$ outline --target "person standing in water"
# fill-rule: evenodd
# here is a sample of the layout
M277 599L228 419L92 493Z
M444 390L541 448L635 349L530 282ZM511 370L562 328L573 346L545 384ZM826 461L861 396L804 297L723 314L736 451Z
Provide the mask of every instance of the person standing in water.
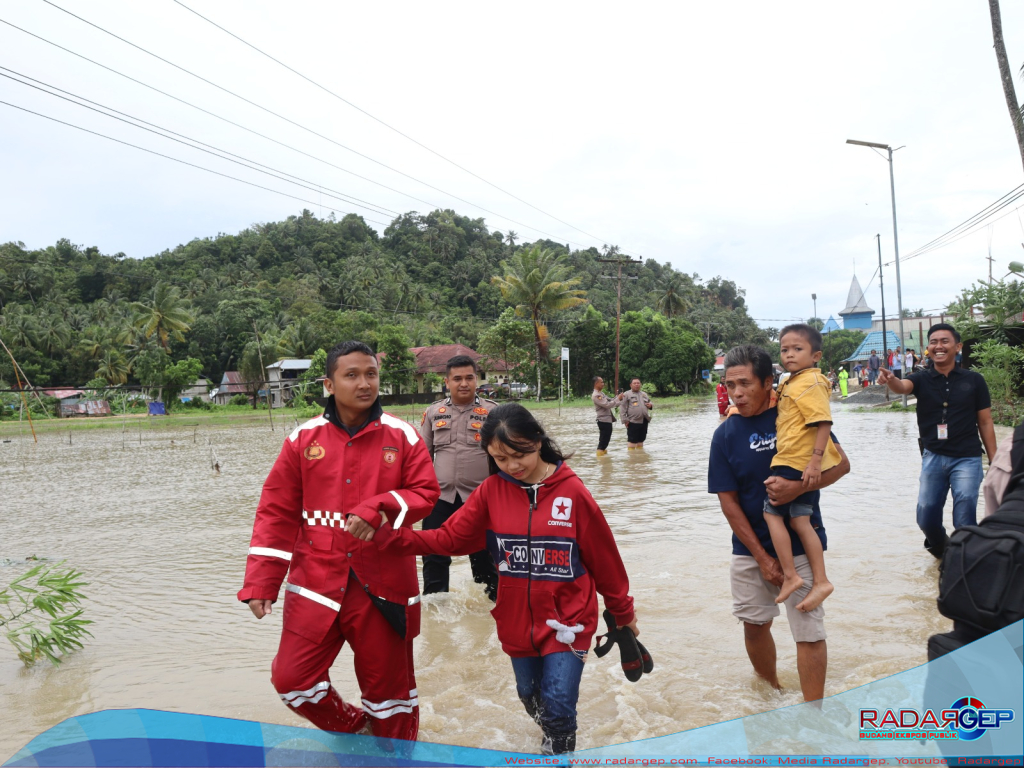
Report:
M623 404L620 409L620 416L627 429L627 438L628 450L643 449L647 434L653 406L648 395L642 391L640 377L634 377L630 383L630 392L623 393L622 400Z
M285 705L323 730L356 733L370 723L374 736L416 740L419 714L413 662L413 639L419 632L420 604L415 558L377 548L381 540L427 516L440 493L430 458L416 430L402 420L381 411L378 362L371 349L360 341L346 341L334 347L327 355L325 384L329 397L324 414L297 427L287 439L265 483L256 514L242 588L237 595L259 620L271 613L287 572L280 647L271 665L271 681ZM361 694L361 707L343 700L331 682L329 671L345 642L353 649L355 674Z
M614 398L609 398L603 391L605 383L602 377L596 375L593 380L594 386L592 397L596 412L597 425L599 430L599 440L597 448L597 457L607 456L607 448L611 439L614 421L612 410L622 402L622 394L618 395Z
M543 733L542 751L551 755L575 750L579 688L588 648L599 626L597 594L601 594L617 628L627 627L639 635L627 574L610 528L598 505L577 475L565 463L566 458L528 409L514 402L493 409L483 427L483 443L490 458L492 473L440 529L431 531L400 530L391 537L385 549L406 555L432 552L454 555L475 551L485 544L497 566L500 581L498 604L493 612L502 649L510 656L518 695L527 711L540 725Z

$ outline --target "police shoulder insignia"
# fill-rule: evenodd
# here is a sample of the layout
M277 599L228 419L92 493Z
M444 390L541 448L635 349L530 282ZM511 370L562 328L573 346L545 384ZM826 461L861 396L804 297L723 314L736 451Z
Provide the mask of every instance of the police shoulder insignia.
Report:
M438 408L438 413L442 414L446 413L446 407L442 406Z
M318 442L314 441L304 450L304 457L308 460L317 460L322 459L325 455L325 450Z
M422 415L421 421L421 425L424 423L427 416L427 410L425 410Z

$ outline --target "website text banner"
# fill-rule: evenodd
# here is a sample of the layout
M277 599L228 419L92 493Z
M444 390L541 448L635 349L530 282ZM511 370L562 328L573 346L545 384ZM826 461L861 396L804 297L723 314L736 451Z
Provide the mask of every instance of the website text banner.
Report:
M570 756L547 757L420 742L405 742L207 716L139 709L109 710L70 718L40 735L9 759L3 766L281 766L285 765L402 766L616 765L803 766L942 765L955 762L966 765L1019 765L1023 742L1022 713L1024 631L1020 622L932 662L826 699L820 705L803 704L657 738L580 751Z

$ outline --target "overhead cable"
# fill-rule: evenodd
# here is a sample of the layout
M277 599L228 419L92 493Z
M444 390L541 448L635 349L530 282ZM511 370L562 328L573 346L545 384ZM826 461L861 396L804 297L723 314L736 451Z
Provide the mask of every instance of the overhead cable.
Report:
M172 67L291 125L339 147L375 164L458 201L514 224L534 231L560 242L560 238L553 234L508 217L465 199L402 171L346 145L332 138L287 117L185 68L122 37L58 5L50 0L41 0L46 4Z
M4 101L0 100L0 104L85 132L154 155L219 176L305 203L312 206L318 205L318 203L268 187L227 174L137 145L98 132ZM346 214L350 212L324 206L337 213ZM365 220L386 227L385 223L370 219Z
M602 242L609 242L607 238L596 236L569 223L508 191L456 162L374 115L251 43L178 0L172 0L178 5L248 47L296 75L312 85L432 154L471 176L517 201L586 236Z
M106 106L30 77L0 65L0 70L13 73L24 80L19 80L0 71L0 76L70 103L178 143L214 156L315 192L331 192L325 196L366 209L379 214L399 216L399 212L352 197L327 187L249 159ZM46 87L40 88L25 79ZM60 92L54 93L44 88ZM60 95L61 92L72 98ZM92 103L95 107L87 106Z

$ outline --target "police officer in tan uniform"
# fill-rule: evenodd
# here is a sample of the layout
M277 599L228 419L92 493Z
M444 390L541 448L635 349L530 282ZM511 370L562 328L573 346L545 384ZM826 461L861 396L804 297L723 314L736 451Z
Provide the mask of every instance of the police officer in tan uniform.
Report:
M595 407L597 425L599 429L599 441L596 453L597 457L605 456L611 438L614 421L612 410L621 403L622 395L620 394L614 398L609 398L603 391L605 383L602 377L594 376L594 390L592 394L592 401Z
M620 408L620 416L623 423L627 428L627 434L628 450L642 449L646 436L653 406L648 395L641 390L641 380L635 376L630 382L630 391L623 394L622 404Z
M441 495L431 514L423 521L423 530L439 529L456 510L460 508L471 492L489 476L488 456L482 445L480 431L489 411L498 405L494 401L476 397L477 369L473 359L465 355L459 355L447 360L445 384L450 394L446 399L435 402L424 412L420 433L434 462L434 467L441 490ZM423 555L423 594L448 592L451 557L439 555ZM485 549L469 556L474 581L484 584L489 598L496 601L498 576L491 556Z

